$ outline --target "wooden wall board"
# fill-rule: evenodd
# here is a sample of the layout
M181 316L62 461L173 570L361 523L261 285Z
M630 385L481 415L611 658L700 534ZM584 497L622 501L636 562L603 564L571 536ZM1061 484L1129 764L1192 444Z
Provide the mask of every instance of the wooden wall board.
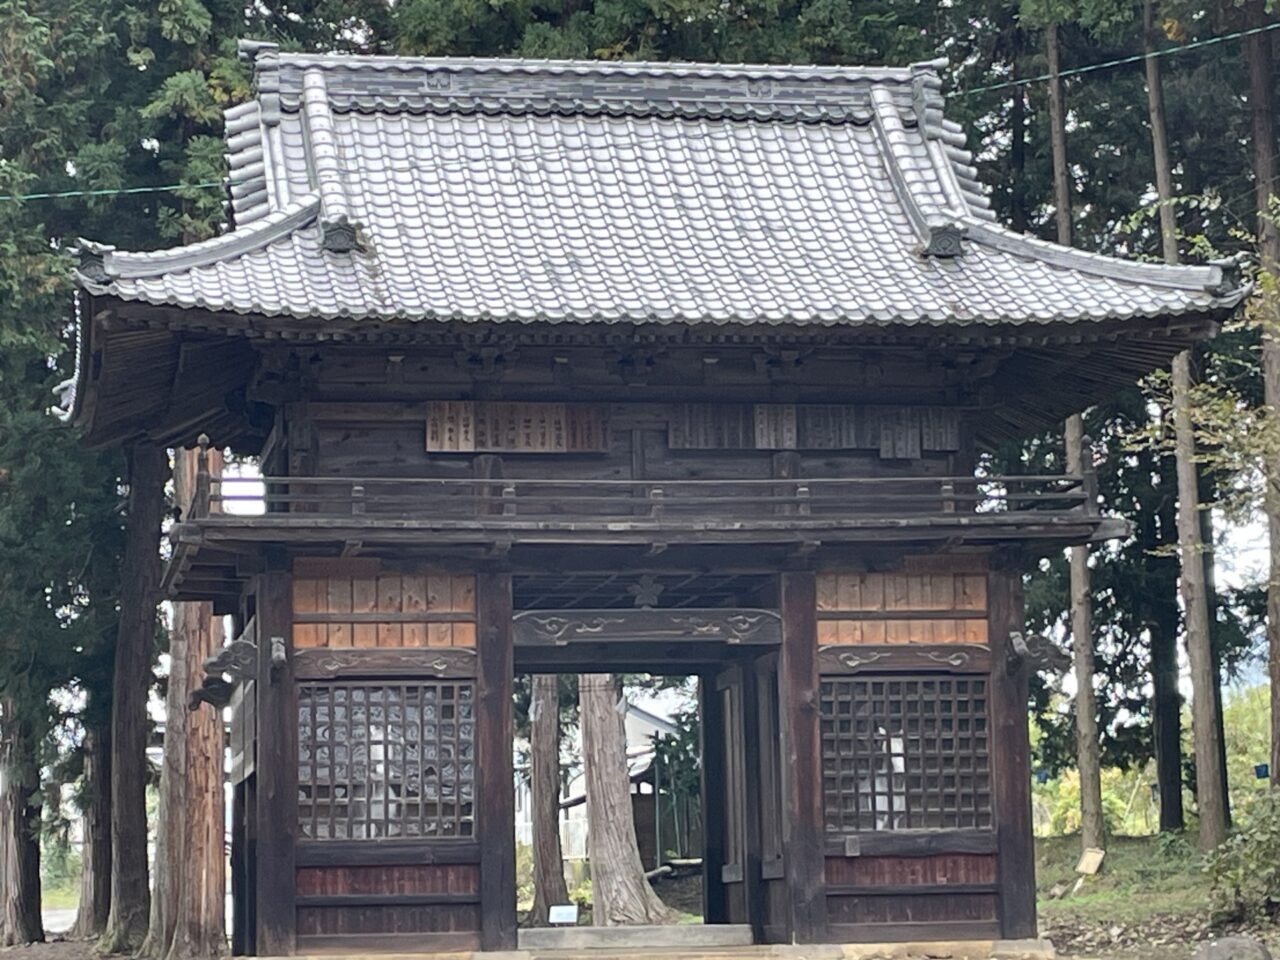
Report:
M952 407L888 406L821 404L773 404L691 403L675 405L669 417L668 440L671 449L844 450L877 450L881 459L906 460L920 459L925 451L952 452L960 449L960 412Z
M832 925L854 924L899 924L906 923L943 925L959 921L994 921L996 917L996 896L990 893L960 893L944 891L940 894L925 894L876 897L839 895L828 897L827 910ZM920 939L944 939L941 935ZM900 935L893 939L903 939Z
M479 896L479 869L477 864L402 864L398 865L369 865L318 867L298 867L297 872L297 892L299 896L313 897L347 895L384 896L423 894L454 894Z
M310 906L297 908L297 926L299 938L328 934L363 935L392 934L425 934L441 932L473 932L479 928L479 907L473 904L443 905L401 905L384 903L358 906Z
M826 857L825 877L829 886L853 885L868 886L935 886L953 884L966 885L995 884L997 873L997 858L990 854L966 854L958 853L918 857L890 856Z
M293 578L294 611L293 641L296 648L374 649L475 646L475 577L421 565L400 569L362 565L345 568L341 565L303 564L300 560L294 569L306 572Z
M988 642L986 616L986 575L966 572L921 572L902 570L894 572L861 571L857 572L827 571L817 574L818 641L820 646L875 644L984 644Z

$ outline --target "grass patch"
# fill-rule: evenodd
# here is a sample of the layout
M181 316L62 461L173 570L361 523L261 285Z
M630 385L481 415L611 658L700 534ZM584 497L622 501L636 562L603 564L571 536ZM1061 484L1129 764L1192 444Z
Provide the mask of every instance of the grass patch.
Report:
M1106 844L1107 856L1101 873L1087 878L1080 892L1061 899L1050 899L1049 893L1057 884L1074 885L1078 876L1075 869L1081 850L1078 835L1036 839L1037 887L1040 914L1048 920L1059 921L1071 918L1094 923L1134 923L1155 916L1174 914L1206 914L1208 909L1207 881L1201 870L1200 860L1187 838L1179 835L1155 837L1111 837Z
M80 891L78 885L69 885L42 888L41 904L43 909L74 909L78 907Z

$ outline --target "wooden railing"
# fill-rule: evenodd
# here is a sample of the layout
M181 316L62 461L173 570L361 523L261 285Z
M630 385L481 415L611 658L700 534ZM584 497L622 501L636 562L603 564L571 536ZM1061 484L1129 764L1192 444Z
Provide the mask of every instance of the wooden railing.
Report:
M196 487L208 491L203 501L192 503L191 519L200 519L221 511L227 514L297 515L315 519L360 517L370 521L397 519L503 521L629 520L660 525L667 520L685 523L702 518L717 522L791 518L814 521L873 518L908 518L1019 512L1092 516L1098 513L1096 486L1092 476L1054 476L990 477L889 477L846 479L706 479L682 480L355 478L313 477L216 478Z

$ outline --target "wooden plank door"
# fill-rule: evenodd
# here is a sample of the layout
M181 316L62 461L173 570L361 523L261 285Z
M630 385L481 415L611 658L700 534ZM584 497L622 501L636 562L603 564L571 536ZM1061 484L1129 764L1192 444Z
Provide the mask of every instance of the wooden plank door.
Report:
M751 925L756 939L761 940L763 917L760 863L760 777L756 717L756 685L754 672L739 665L733 665L718 673L715 683L719 739L707 745L720 750L721 789L717 798L708 798L708 809L721 818L719 878L723 900L723 922Z
M748 741L748 774L752 782L758 784L758 854L760 879L753 908L753 922L758 943L791 943L785 868L781 778L782 774L778 656L774 653L757 658L748 670L747 716L754 719L754 740Z

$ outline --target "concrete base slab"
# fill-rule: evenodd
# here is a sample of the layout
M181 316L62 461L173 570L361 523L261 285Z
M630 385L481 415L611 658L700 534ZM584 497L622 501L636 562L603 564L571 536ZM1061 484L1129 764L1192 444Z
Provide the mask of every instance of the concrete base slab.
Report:
M750 947L753 941L750 926L721 924L709 925L686 924L625 927L575 927L522 929L518 931L518 948L529 951L574 951L606 948L615 951L630 949L648 951L670 949L685 951L703 948Z

